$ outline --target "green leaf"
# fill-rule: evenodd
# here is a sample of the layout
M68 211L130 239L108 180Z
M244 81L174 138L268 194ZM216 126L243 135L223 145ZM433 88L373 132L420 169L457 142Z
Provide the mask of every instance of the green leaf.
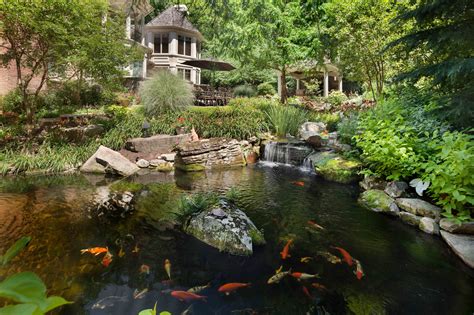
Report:
M5 265L18 254L21 250L25 248L31 240L31 237L22 237L13 244L6 252L1 258L1 263L3 266Z
M161 314L159 315L171 315L171 313L167 311L163 311L159 313Z
M151 309L147 309L140 311L138 315L153 315L153 310Z
M19 315L17 314L26 315L33 315L36 310L37 310L38 306L34 304L19 304L15 305L11 305L0 308L0 315Z
M46 287L40 278L34 272L23 272L21 273L15 274L9 277L0 283L0 296L21 303L31 303L36 304L43 308L46 301Z
M73 302L68 301L61 297L57 296L50 296L49 298L48 296L46 303L47 303L46 307L41 310L45 313L49 312L49 311L66 304L70 304Z

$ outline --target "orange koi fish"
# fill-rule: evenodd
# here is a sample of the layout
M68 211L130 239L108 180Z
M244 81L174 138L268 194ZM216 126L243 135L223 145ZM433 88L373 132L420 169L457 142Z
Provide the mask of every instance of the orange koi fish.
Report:
M113 259L112 260L113 255L109 252L108 251L104 257L103 257L102 261L102 265L106 267L108 267L112 261Z
M227 295L228 295L232 292L238 289L248 287L252 284L249 283L227 283L229 284L225 284L220 287L219 286L218 292L223 293L224 293Z
M302 286L302 290L305 295L311 299L312 299L312 297L309 291L306 286Z
M325 228L315 222L311 220L310 219L307 223L312 227L319 228L317 229L325 230Z
M149 274L150 272L150 267L148 265L144 264L142 264L140 268L140 273L144 273Z
M166 259L165 261L164 268L170 280L171 280L171 264L169 260L170 259Z
M312 283L311 285L315 288L319 290L320 291L327 290L327 289L324 285L317 283Z
M356 271L355 269L354 273L359 281L360 280L361 280L364 275L365 275L363 271L362 266L359 260L355 259L354 260L356 263Z
M305 280L315 278L319 278L319 275L315 274L314 275L298 272L294 272L290 275L299 280Z
M92 247L94 248L81 249L81 254L88 253L92 254L96 256L101 255L99 254L108 252L108 247Z
M199 295L190 292L182 291L172 291L171 294L172 297L179 299L177 300L188 302L196 300L202 300L206 302L206 298L208 297Z
M291 182L292 184L297 186L304 187L305 185L306 184L302 181L295 181Z
M280 254L282 259L286 259L287 257L291 257L291 255L289 255L289 250L291 243L292 245L293 240L291 238L284 247L281 253Z
M353 264L353 259L349 253L344 249L339 247L334 247L333 245L333 248L337 249L342 255L345 262L350 266L354 265Z

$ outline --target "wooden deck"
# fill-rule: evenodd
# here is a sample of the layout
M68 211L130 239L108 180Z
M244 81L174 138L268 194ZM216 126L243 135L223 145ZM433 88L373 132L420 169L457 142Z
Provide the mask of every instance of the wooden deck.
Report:
M214 88L208 85L194 85L195 105L200 106L222 106L227 105L230 99L233 98L233 93L231 89L225 88L219 87L221 88Z

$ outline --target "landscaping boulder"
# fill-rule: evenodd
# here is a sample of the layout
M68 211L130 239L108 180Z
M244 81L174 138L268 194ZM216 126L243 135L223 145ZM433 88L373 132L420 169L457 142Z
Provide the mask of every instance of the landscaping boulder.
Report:
M368 190L362 193L359 198L358 202L367 208L373 211L386 213L391 215L398 216L399 214L399 210L393 199L386 194L381 190L371 189L373 190Z
M380 190L384 190L386 186L387 182L383 180L374 176L365 176L362 181L359 182L359 186L365 190L376 189Z
M168 162L173 162L175 161L176 153L169 153L165 154L162 154L161 153L160 158Z
M311 161L316 173L321 176L328 180L343 183L348 183L352 182L357 181L359 177L357 173L361 166L360 162L352 160L348 160L337 154L332 152L319 152L312 154L308 157Z
M326 131L326 124L322 122L305 122L300 126L299 130L299 134L301 139L306 141L309 137L317 135L318 137L322 132Z
M402 211L400 211L399 216L402 221L407 224L414 226L419 226L420 224L420 220L423 218L421 217L408 212Z
M207 244L220 250L235 255L248 256L253 254L253 245L263 245L265 242L263 235L246 215L245 213L232 204L221 199L218 204L210 209L193 216L185 228L185 232L193 236Z
M441 210L440 208L429 203L423 200L415 198L399 198L394 201L397 203L398 207L406 211L416 215L428 217L432 218L439 222L440 218Z
M459 256L466 264L472 268L474 268L474 235L454 234L441 230L440 232L442 237L451 248L457 256Z
M440 223L440 228L448 232L455 234L469 234L474 235L474 221L468 222L456 222L450 219L444 218L440 220L439 225Z
M141 153L145 156L148 154L152 153L156 156L157 154L170 153L176 145L192 141L191 140L191 134L184 134L182 135L157 135L145 138L137 138L131 139L126 142L125 147L129 151Z
M402 181L392 181L387 184L385 190L384 190L390 197L394 198L398 198L405 194L406 189L409 187L407 183Z
M124 176L128 176L133 174L138 171L139 168L133 163L119 153L115 151L104 146L100 146L98 150L81 166L80 171L86 173L109 173Z
M438 225L434 219L426 217L424 217L420 220L419 224L419 228L424 232L429 234L433 234L438 235L440 230Z
M223 168L237 166L245 166L245 161L244 156L240 145L238 141L234 139L218 138L211 138L192 142L184 143L177 146L176 150L175 167L184 171L199 171L214 168Z
M136 163L137 166L141 168L147 168L151 165L150 164L147 160L143 159L139 159Z

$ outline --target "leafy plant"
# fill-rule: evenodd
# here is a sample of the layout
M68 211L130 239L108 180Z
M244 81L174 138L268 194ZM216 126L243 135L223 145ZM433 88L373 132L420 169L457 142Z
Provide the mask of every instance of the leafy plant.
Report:
M328 131L331 132L336 131L337 127L337 124L340 122L341 118L337 113L312 112L309 112L308 115L308 119L309 121L320 122L324 122L327 126Z
M195 214L206 210L217 204L219 201L219 197L217 193L211 192L200 192L192 195L184 196L181 197L179 208L176 214L180 221L185 224L190 217Z
M356 113L352 113L348 116L344 117L337 125L338 138L340 139L342 143L351 144L354 142L353 137L356 135L358 126L358 116Z
M254 87L253 87L249 85L241 85L234 88L234 96L237 97L253 97L257 95L257 92Z
M192 86L181 78L168 71L158 71L152 78L144 82L139 91L140 96L145 109L145 113L151 117L155 117L164 112L171 111L180 111L192 105L194 97L192 90Z
M263 95L261 96L269 95L273 95L277 92L276 91L272 84L268 82L266 82L259 84L257 87L257 91L258 95Z
M265 112L267 116L270 126L275 133L279 136L283 137L288 134L297 136L298 129L302 123L306 121L305 112L302 110L291 106L279 105L273 105L268 108Z
M343 102L348 100L348 97L342 92L335 90L334 90L330 92L327 98L327 102L336 107L339 107Z
M4 255L0 255L0 261L3 266L4 266L9 263L9 261L15 257L21 251L26 247L31 240L31 237L23 237L18 240L8 249Z

